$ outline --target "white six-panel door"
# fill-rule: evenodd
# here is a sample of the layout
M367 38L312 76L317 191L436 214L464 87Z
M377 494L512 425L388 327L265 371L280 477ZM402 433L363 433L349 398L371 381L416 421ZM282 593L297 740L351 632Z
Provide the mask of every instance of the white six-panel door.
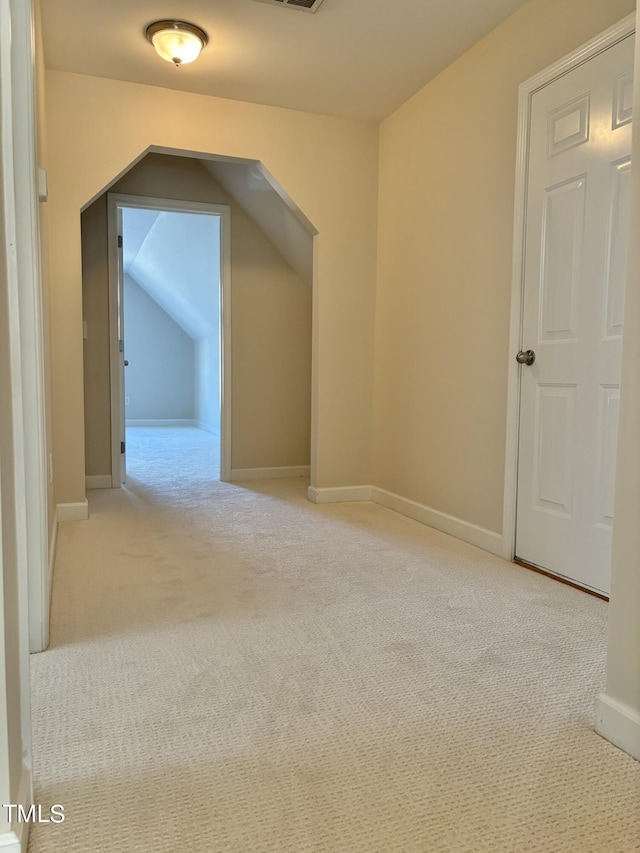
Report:
M623 308L630 202L630 173L633 42L632 35L532 95L532 104L526 214L522 349L536 352L533 365L522 364L516 535L516 557L593 589L608 594L618 414Z

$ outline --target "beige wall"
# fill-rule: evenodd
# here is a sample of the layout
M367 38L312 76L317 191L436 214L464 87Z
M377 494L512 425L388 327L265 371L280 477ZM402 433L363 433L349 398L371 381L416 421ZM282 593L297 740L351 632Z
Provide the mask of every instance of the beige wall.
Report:
M125 394L130 400L124 411L127 420L195 420L196 398L196 342L154 298L129 275L125 273L124 282L125 326L124 330L125 356L128 362L125 372Z
M57 72L47 72L47 123L49 166L50 262L56 488L57 502L80 501L84 496L84 432L80 231L80 210L151 145L262 161L318 229L314 294L314 425L312 431L312 475L316 485L345 485L370 481L370 464L378 140L376 128L372 125L117 81ZM238 396L233 407L243 404Z
M634 10L633 0L583 0L578 7L574 0L533 0L459 59L384 122L380 132L379 224L373 472L374 484L499 534L502 528L508 350L518 87L520 83Z
M295 466L309 464L310 447L311 361L311 289L298 278L264 234L197 160L150 153L109 189L117 193L231 205L232 323L232 468ZM84 384L87 475L110 474L110 425L107 226L106 193L102 195L82 213L83 309L90 336L84 343Z
M85 461L85 476L111 475L110 358L109 327L109 293L107 227L107 194L100 196L81 216L82 269L82 316L87 325L87 339L83 341L84 421Z

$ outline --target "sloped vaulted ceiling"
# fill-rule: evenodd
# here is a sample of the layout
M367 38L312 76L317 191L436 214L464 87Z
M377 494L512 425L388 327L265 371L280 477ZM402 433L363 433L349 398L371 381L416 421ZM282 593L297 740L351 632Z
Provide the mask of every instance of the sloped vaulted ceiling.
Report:
M123 238L124 270L194 339L206 337L215 333L218 326L218 296L220 261L219 220L217 216L186 213L162 212L126 207L123 211Z
M202 164L220 185L231 195L262 230L302 281L311 286L312 282L313 256L313 228L300 212L292 209L272 186L262 166L258 163L252 164L207 160L201 160Z

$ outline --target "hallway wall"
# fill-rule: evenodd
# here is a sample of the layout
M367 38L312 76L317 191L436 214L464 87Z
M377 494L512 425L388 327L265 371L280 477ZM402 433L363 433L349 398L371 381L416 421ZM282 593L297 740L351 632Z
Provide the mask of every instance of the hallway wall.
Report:
M375 248L377 215L378 131L374 125L101 78L51 71L47 72L47 102L51 238L50 265L52 308L54 422L57 502L83 501L84 488L81 273L79 211L151 146L261 161L319 231L314 252L314 395L312 475L316 485L339 486L370 481L370 462L373 373L373 325L375 294ZM272 304L251 274L263 244L248 245L245 267L235 281L236 305L252 308L251 321L234 335L234 364L242 370L243 359L258 362L251 382L256 383L289 364L281 352L274 354L273 369L263 361L265 338L278 338L294 327L296 344L301 354L300 371L308 377L308 356L303 356L309 331L292 324L303 300L309 304L311 294L298 288L293 276L280 292L280 310L269 327L258 314ZM258 387L261 403L258 421L251 406L252 389L236 384L233 408L235 423L251 424L250 434L234 436L234 466L280 465L287 446L265 447L265 436L272 428L280 402ZM285 420L303 403L298 400L284 412ZM266 280L274 286L274 268L266 269ZM291 448L291 455L300 456L301 445ZM201 177L197 190L202 196L205 182Z
M578 16L574 0L532 0L475 46L382 123L380 139L380 183L373 474L375 485L497 534L502 531L506 421L507 373L511 286L518 85L631 12L634 0L582 0Z
M193 419L195 415L195 385L194 381L195 353L194 341L129 275L124 276L125 355L128 365L125 369L125 393L131 402L125 409L125 418L130 419L156 420L173 419Z
M111 192L231 205L232 319L232 468L280 467L308 465L310 456L311 360L311 289L302 283L262 232L196 160L155 154L146 157L111 188ZM108 302L107 217L106 193L102 195L82 213L83 283L85 314L91 332L85 344L85 411L87 475L107 474L111 471ZM211 410L201 402L197 418Z
M217 435L220 435L220 344L219 335L212 335L194 340L196 394L195 395L195 411L194 415L201 427Z

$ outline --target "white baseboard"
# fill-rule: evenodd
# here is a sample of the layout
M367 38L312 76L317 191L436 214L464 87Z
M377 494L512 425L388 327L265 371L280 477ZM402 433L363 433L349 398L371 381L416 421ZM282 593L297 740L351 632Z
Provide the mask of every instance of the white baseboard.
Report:
M127 419L125 423L126 427L176 427L187 426L194 427L199 424L193 419Z
M259 468L239 469L232 469L230 478L231 482L265 479L300 478L308 478L310 473L310 466L287 466L285 467Z
M372 486L355 486L318 488L310 486L308 490L308 499L312 502L318 504L346 502L369 501L372 499Z
M0 849L1 853L26 853L27 849L30 823L26 821L19 822L16 820L13 824L13 830L0 834ZM16 800L11 802L17 804L21 804L26 811L28 811L33 801L31 776L31 772L28 766L23 765L21 778L20 779Z
M378 487L373 487L372 492L372 499L377 503L428 526L441 531L498 556L503 557L503 543L501 535L471 523L441 512Z
M317 488L310 486L308 492L309 500L317 504L357 501L372 501L385 507L498 556L502 556L503 544L501 535L431 508L388 491L374 486L360 486Z
M85 477L85 486L86 490L99 489L112 489L112 477L110 474L106 475L90 475Z
M21 839L15 832L11 831L0 834L0 850L3 853L26 853L26 842L23 847ZM23 827L25 824L21 824Z
M640 761L640 714L631 707L612 698L603 693L598 697L596 707L596 732L620 749L629 754L635 759Z
M194 426L204 431L206 431L218 437L220 436L220 430L219 426L214 426L198 420L193 421Z
M27 810L31 805L33 801L32 778L31 769L27 765L23 764L22 772L19 787L18 802L23 804ZM28 845L28 841L30 826L29 822L20 822L13 828L19 840L21 853L26 853Z
M88 502L86 499L80 502L59 504L57 506L57 516L58 522L72 521L77 520L85 520L89 518L88 506Z

